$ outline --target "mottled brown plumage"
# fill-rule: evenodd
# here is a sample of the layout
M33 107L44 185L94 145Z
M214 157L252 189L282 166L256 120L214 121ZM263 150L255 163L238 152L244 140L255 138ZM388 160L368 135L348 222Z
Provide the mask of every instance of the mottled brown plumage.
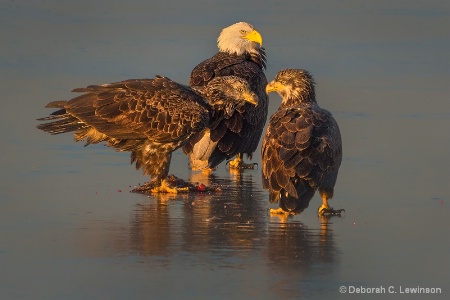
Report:
M215 55L196 66L191 73L190 86L204 86L214 78L232 75L242 78L249 82L251 88L259 98L259 102L257 106L246 104L236 111L234 115L213 127L196 135L183 149L190 159L192 169L213 169L224 160L229 159L238 154L241 156L245 154L251 158L258 145L267 118L268 104L268 98L265 92L267 81L264 72L266 59L264 50L262 47L262 37L249 23L240 22L223 29L218 39L219 52Z
M313 77L307 71L294 69L287 69L279 72L274 80L267 85L267 92L277 91L283 99L279 108L271 117L262 143L262 165L263 187L269 190L271 202L278 202L282 211L290 213L301 213L307 206L318 188L323 200L321 213L325 213L327 208L330 212L327 201L332 197L342 157L342 146L339 128L331 113L319 107L316 101Z
M36 126L42 130L54 134L74 131L76 141L86 140L86 144L104 142L119 151L131 151L131 160L136 163L136 169L143 168L145 174L151 175L152 181L158 183L168 175L172 152L182 146L193 135L229 116L247 102L257 104L257 97L251 92L247 82L240 78L233 76L217 78L201 89L194 89L175 82L165 77L158 76L153 79L137 79L102 85L94 85L72 91L85 93L68 101L58 101L49 103L47 107L60 109L48 116L37 120L50 122Z

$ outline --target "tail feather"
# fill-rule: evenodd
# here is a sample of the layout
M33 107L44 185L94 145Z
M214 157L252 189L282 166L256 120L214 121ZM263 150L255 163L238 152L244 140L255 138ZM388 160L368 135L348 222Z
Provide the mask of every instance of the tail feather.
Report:
M315 188L311 187L307 182L301 179L296 182L295 186L298 197L295 197L288 193L284 188L279 191L271 190L269 196L270 202L274 203L278 202L280 207L285 211L297 213L301 212L309 206L309 204L315 193Z
M39 118L36 120L41 121L56 120L66 117L63 115L67 114L66 110L65 109L61 109L61 110L56 111L52 113L48 116L47 117Z
M69 132L80 130L89 127L89 126L67 112L64 106L67 101L55 101L50 103L45 107L56 108L62 108L50 114L49 116L37 119L39 121L52 121L47 123L37 125L37 128L44 131L54 135Z
M62 100L58 100L60 101L54 101L49 103L44 107L49 108L64 108L66 104L69 101Z
M84 128L89 127L89 126L81 122L77 119L72 117L73 118L69 118L59 119L55 121L43 124L41 124L37 125L37 128L44 131L54 135L69 132L76 131Z

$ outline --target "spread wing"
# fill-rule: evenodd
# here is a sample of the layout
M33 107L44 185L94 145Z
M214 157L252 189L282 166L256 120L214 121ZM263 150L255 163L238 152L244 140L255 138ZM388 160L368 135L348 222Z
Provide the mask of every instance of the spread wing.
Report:
M160 142L177 141L186 139L191 133L203 129L209 119L209 115L201 97L190 89L165 77L157 77L153 79L144 79L128 80L111 84L90 86L73 90L86 93L69 101L64 106L67 113L109 137L117 139L148 139Z
M297 187L305 183L314 189L325 185L334 186L342 156L341 138L337 124L329 112L323 109L305 108L288 108L279 110L271 117L262 146L262 162L263 185L271 191L279 192L284 190L294 197L297 197Z

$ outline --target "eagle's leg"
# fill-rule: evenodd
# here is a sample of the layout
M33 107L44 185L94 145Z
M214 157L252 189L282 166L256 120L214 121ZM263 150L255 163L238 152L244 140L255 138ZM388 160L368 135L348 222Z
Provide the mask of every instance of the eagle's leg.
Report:
M229 164L229 168L232 169L236 170L247 169L254 169L256 165L259 165L256 163L252 163L248 164L244 163L240 153L235 156L235 159L228 161L227 164Z
M322 199L322 204L318 209L318 215L321 216L340 216L343 211L346 211L343 209L338 209L336 210L329 206L328 201L331 198L329 193L328 193L324 191L320 190L320 192Z

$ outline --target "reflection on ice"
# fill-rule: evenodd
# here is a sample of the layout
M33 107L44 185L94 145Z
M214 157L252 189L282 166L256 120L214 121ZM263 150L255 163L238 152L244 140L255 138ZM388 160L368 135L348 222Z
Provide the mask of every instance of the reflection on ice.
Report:
M173 268L179 264L193 267L199 265L207 265L214 269L232 269L246 267L256 267L272 272L287 274L295 272L295 276L283 278L283 285L295 285L299 276L307 276L333 268L339 252L335 244L329 219L318 220L316 228L310 228L303 223L291 218L283 220L270 216L267 210L267 195L253 183L254 172L250 172L234 178L227 179L207 174L210 183L223 185L223 192L211 194L180 194L176 195L158 194L149 196L135 195L144 199L135 206L129 225L117 224L117 228L108 227L109 236L97 236L98 240L103 240L103 245L97 243L93 250L91 243L78 243L84 246L83 253L91 251L98 253L99 247L108 252L103 255L125 255L136 258L152 267Z
M210 176L211 183L223 186L222 192L211 194L159 195L154 195L148 198L155 201L140 205L136 210L131 233L133 243L133 249L139 249L139 254L150 255L160 255L159 251L154 254L153 250L159 250L164 248L167 255L177 251L202 252L207 252L212 249L222 249L248 251L260 246L261 235L265 235L265 209L261 201L262 193L254 188L251 178L242 178L238 181L219 179Z
M301 222L269 223L268 250L269 261L273 263L277 266L285 266L290 268L303 269L306 271L310 268L322 263L333 263L337 252L333 237L333 232L330 226L329 219L321 217L321 229L310 229Z

